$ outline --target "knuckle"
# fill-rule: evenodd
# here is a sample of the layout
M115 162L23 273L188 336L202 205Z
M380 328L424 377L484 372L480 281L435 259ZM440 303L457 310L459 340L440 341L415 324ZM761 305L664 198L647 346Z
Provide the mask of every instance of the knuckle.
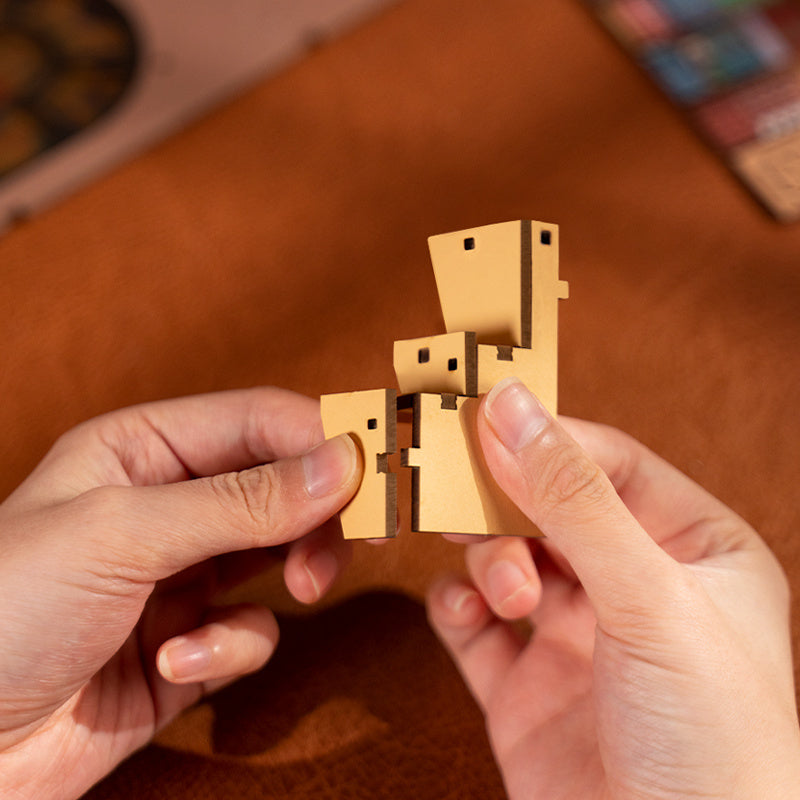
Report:
M102 590L106 593L115 593L120 585L125 586L131 583L149 584L151 580L146 562L131 558L127 530L132 523L135 527L146 518L140 498L132 488L127 486L106 485L93 488L71 499L68 504L60 507L66 515L58 529L60 536L51 545L57 552L65 552L62 548L72 549L79 542L82 549L93 556L84 566L86 576L102 582Z
M89 527L103 529L109 520L126 519L135 511L135 500L128 486L102 485L91 489L77 496L71 501L72 505L80 509L81 517Z
M581 452L567 446L559 445L550 451L543 465L535 487L541 517L545 519L558 511L562 506L568 506L573 510L578 507L585 512L603 503L607 496L607 486L604 474L598 466Z
M211 486L221 504L241 525L243 521L247 528L259 532L270 529L274 520L271 508L278 489L276 485L276 478L272 470L263 467L218 475L211 478Z

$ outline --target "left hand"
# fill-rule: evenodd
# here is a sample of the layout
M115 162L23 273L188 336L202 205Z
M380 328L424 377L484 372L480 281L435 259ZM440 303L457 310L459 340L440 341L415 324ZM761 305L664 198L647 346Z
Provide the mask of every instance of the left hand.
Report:
M356 450L348 436L324 441L317 402L279 389L260 389L155 403L105 415L64 435L26 482L0 508L0 797L24 800L78 797L185 708L236 677L260 668L273 652L279 632L271 611L252 605L215 609L213 596L285 556L286 585L300 601L313 602L330 586L349 553L335 524L322 527L355 493L361 469Z

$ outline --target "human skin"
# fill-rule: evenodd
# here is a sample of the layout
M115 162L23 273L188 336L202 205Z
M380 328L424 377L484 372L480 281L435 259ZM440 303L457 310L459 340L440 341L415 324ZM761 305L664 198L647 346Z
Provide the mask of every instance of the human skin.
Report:
M0 796L5 800L69 800L77 798L185 708L239 676L262 667L277 645L278 627L270 610L254 605L217 608L213 600L222 591L271 564L283 560L286 585L299 600L310 603L321 596L347 562L349 551L336 524L327 523L355 492L362 468L352 439L343 436L324 443L317 402L281 389L261 389L210 395L138 406L90 421L63 436L26 482L0 506Z
M788 590L782 570L758 536L731 511L634 441L613 430L575 421L564 423L583 451L520 384L503 382L483 402L478 426L487 461L500 484L549 537L543 546L501 538L467 548L471 582L444 578L429 594L430 617L484 710L495 754L512 798L791 798L800 782L799 746L788 631ZM323 444L317 403L282 390L266 389L206 396L127 409L87 423L63 437L29 479L0 508L0 796L14 800L75 799L185 707L269 659L278 639L273 614L257 605L220 609L212 603L218 592L283 557L286 583L296 598L310 603L324 593L348 558L347 547L328 519L353 495L362 467L347 436ZM536 625L529 641L510 623L523 618Z
M573 420L554 421L521 383L511 380L499 383L482 402L477 423L486 461L499 484L547 537L541 544L506 538L468 545L469 580L447 577L431 589L428 600L429 617L484 712L491 742L511 800L653 799L788 800L800 793L800 748L788 620L789 594L783 570L761 539L741 518L646 448L616 430ZM529 620L534 634L521 636L518 621Z

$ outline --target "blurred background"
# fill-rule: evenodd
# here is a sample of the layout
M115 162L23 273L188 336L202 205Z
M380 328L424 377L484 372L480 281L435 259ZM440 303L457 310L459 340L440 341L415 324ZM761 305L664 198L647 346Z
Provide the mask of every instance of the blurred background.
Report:
M172 3L159 23L154 4L0 0L0 198L7 230L0 240L0 497L16 487L60 433L92 415L142 401L261 384L278 384L310 395L394 385L392 342L444 331L425 239L433 234L506 220L530 218L560 225L562 278L570 282L571 298L561 304L560 410L623 428L666 457L748 519L771 544L800 591L797 486L800 481L800 225L789 222L800 185L790 97L781 103L786 125L768 138L717 139L698 126L698 103L720 103L731 120L733 92L756 84L797 69L788 33L784 58L726 84L721 78L702 99L676 94L672 63L721 74L715 52L696 37L654 62L645 25L655 11L674 23L685 3L588 4L575 0L450 0L309 4L296 16L289 2L226 4L227 27L197 21L200 4ZM405 534L381 547L357 546L353 565L330 599L312 613L293 606L271 573L245 589L285 614L283 647L266 671L194 710L89 795L95 798L226 797L503 797L479 715L426 625L419 599L434 573L461 568L461 550L432 536ZM185 51L162 31L185 30L197 35Z

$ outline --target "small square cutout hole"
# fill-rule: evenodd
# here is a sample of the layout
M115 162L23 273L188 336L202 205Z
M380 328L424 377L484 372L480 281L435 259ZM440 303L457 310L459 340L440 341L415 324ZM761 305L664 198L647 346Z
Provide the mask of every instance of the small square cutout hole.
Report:
M448 371L454 372L458 369L458 358L452 358L448 360Z
M367 426L368 430L376 430L378 427L378 422L377 418L370 418L367 422Z
M476 245L474 237L469 237L464 239L463 246L464 244L464 250L470 251L475 249Z
M540 234L540 240L542 245L550 246L552 239L551 231L547 230L542 230Z
M430 353L429 348L420 348L418 351L418 363L422 364L430 362Z

